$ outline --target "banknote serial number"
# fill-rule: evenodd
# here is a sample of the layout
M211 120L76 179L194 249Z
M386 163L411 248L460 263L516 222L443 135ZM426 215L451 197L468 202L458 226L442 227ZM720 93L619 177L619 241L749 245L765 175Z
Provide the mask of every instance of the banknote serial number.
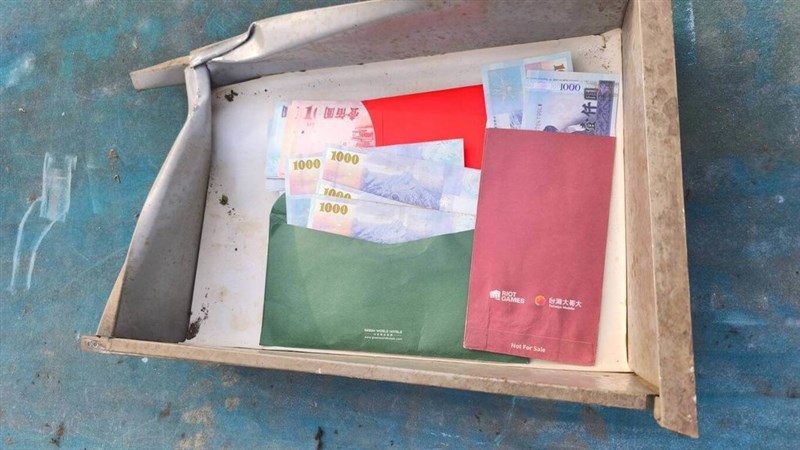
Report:
M322 202L320 205L320 212L332 213L346 215L348 211L348 205L343 205L326 202Z
M328 196L341 198L350 199L352 198L351 194L331 188L324 188L324 195Z
M335 151L331 153L331 160L339 162L349 163L354 165L358 164L360 159L358 155L350 153L346 153L341 151Z
M309 159L303 160L293 161L293 170L319 169L321 166L321 161L318 159Z

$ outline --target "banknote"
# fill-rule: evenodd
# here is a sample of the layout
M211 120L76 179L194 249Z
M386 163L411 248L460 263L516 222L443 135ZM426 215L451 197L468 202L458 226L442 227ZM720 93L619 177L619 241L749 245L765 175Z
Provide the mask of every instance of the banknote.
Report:
M429 161L455 165L464 166L464 148L463 139L452 139L435 141L379 146L366 150L370 152L375 151L390 154ZM359 151L363 149L343 146L334 146L338 149Z
M539 70L562 71L572 71L572 61L570 52L563 52L554 54L528 58L523 60L517 60L490 64L482 67L482 75L487 117L487 128L508 128L519 129L522 123L523 107L523 79L527 71Z
M307 155L319 154L331 145L354 147L373 147L375 143L375 132L368 112L361 102L303 101L294 101L289 105L280 156L275 164L276 168L268 167L268 173L276 173L276 178L283 178L286 166L286 158Z
M307 228L379 243L389 244L406 242L446 234L474 229L475 216L412 207L355 200L349 200L324 196L312 196Z
M277 178L277 170L284 138L284 133L286 121L289 109L289 103L285 102L276 102L274 108L273 115L268 128L267 151L267 162L265 170L265 174L266 178Z
M593 135L614 136L620 77L614 74L578 73L538 71L532 70L527 73L524 82L523 128L533 130L589 134Z
M286 159L287 163L285 174L285 191L287 196L306 195L314 194L320 176L324 154L320 154L296 157L289 157Z
M567 51L554 54L541 56L531 57L522 60L522 65L525 74L532 70L554 71L563 72L573 72L573 66L571 52Z
M348 200L358 200L399 205L410 206L399 202L346 186L341 185L325 180L319 180L315 193L315 194L325 196L341 198Z
M267 191L276 191L280 192L285 190L285 180L281 178L267 178L265 181L265 186Z
M309 195L286 195L287 215L287 224L292 225L306 227L308 222L308 218L311 205L311 200L314 194L348 200L358 200L405 206L409 206L402 203L398 202L345 186L338 185L324 180L320 180L317 185L316 192Z
M287 223L294 225L304 226L308 212L309 202L306 196L318 193L325 193L318 191L323 155L316 155L287 158L287 168L285 172L284 188L287 196ZM384 146L369 148L368 151L389 154L394 154L429 161L464 166L463 138L447 140ZM361 199L373 201L393 202L382 197L342 186L337 186L335 192L341 192L345 188L349 189L351 197L355 194ZM345 147L330 147L336 149L345 149ZM305 197L295 199L296 195ZM352 152L357 150L351 147Z
M460 166L464 165L463 139L446 140L373 147L365 151L395 155L435 162L450 164ZM315 193L321 170L324 151L316 154L287 158L287 165L285 173L285 190L287 195L306 195ZM358 151L357 148L338 146L331 146L327 148L345 150Z
M403 203L431 209L469 214L476 214L480 174L479 170L399 156L370 152L329 149L324 158L321 179L339 184Z
M312 195L300 195L292 196L286 195L285 199L286 203L287 224L302 227L306 227L307 225Z

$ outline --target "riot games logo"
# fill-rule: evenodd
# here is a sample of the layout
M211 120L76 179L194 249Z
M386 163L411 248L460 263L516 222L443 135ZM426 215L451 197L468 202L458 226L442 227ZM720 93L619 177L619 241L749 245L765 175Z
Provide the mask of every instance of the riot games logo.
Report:
M573 299L568 299L557 297L546 297L542 295L536 295L533 300L534 305L540 307L545 305L550 308L571 311L583 308L583 302ZM526 304L526 299L517 295L517 291L496 290L489 290L489 299L502 302L522 304Z
M521 304L527 303L525 298L517 297L517 291L491 290L489 293L489 299L497 301L514 303Z

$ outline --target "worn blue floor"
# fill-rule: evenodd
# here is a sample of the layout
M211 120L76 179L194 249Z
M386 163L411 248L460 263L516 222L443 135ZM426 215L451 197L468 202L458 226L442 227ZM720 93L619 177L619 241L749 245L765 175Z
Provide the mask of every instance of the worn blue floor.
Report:
M251 20L333 2L325 1L70 2L0 2L0 426L0 448L314 448L320 427L325 448L486 448L490 447L553 448L796 448L800 427L800 103L800 0L676 0L674 4L687 220L701 440L694 441L659 428L648 413L387 383L169 361L90 354L78 350L78 335L93 333L129 241L142 202L186 114L183 87L134 93L126 73L244 31ZM57 157L77 155L67 220L55 223L40 245L30 289L8 293L17 226L41 190L43 156L48 152Z

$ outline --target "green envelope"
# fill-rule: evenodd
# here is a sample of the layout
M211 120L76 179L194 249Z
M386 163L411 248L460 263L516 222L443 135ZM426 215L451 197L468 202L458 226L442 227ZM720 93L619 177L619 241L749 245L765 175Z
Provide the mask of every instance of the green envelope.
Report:
M294 348L357 351L433 357L525 363L527 359L464 349L463 344L473 233L468 231L397 244L380 244L289 225L286 221L285 197L281 196L273 207L270 217L269 244L261 345Z

